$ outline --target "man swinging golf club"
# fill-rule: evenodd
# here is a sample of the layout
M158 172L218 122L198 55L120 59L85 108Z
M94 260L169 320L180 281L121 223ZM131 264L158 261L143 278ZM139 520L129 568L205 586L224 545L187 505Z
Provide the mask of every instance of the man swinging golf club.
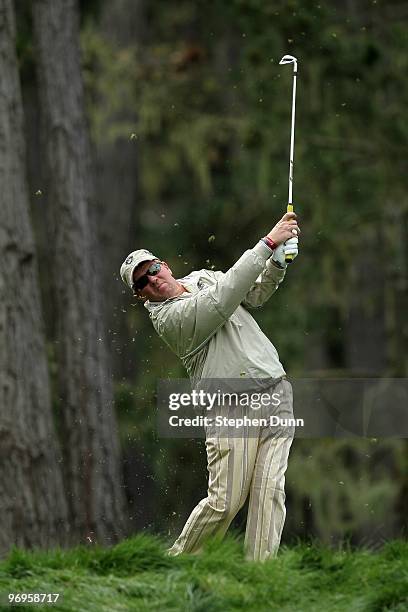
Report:
M284 278L287 266L298 255L298 236L300 232L292 202L297 59L286 54L279 63L293 65L292 121L289 166L289 193L287 213L252 249L248 249L226 273L204 270L195 271L180 279L174 278L168 265L150 252L143 249L131 253L120 268L121 277L137 297L143 300L155 329L159 335L182 361L194 385L204 380L222 379L230 381L248 380L248 386L267 385L270 396L279 396L279 412L293 418L292 391L275 348L256 323L247 309L261 306L270 298ZM199 552L209 536L223 536L233 519L248 497L249 502L245 541L246 559L263 561L277 554L286 514L284 484L288 458L294 434L294 427L276 428L261 426L239 435L216 431L211 427L205 427L209 478L207 496L194 508L181 533L168 552L172 555Z
M143 301L156 331L172 350L180 357L192 380L208 379L241 380L243 376L252 381L263 379L268 385L268 393L280 393L281 409L293 417L291 388L275 348L247 310L264 304L275 291L284 278L286 269L284 242L300 233L295 213L286 213L270 232L251 249L245 251L236 263L225 273L209 270L194 271L184 278L176 279L168 265L150 252L143 249L131 253L121 266L121 277L137 297ZM224 534L234 517L249 495L249 507L245 541L246 557L251 560L264 560L277 554L286 513L285 508L284 477L294 429L259 428L258 435L219 437L206 430L206 443L209 477L208 494L193 510L181 534L168 553L174 555L184 552L199 552L208 537Z

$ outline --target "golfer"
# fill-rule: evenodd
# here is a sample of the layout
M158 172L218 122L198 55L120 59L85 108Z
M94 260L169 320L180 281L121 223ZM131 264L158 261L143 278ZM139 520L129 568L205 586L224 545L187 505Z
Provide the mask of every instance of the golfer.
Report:
M143 249L132 252L121 265L120 276L136 297L143 301L155 329L161 338L182 361L194 385L204 379L248 380L248 389L253 385L255 390L261 380L271 393L279 394L282 412L293 416L291 387L275 348L247 310L261 306L270 298L284 278L286 270L284 242L300 233L295 213L286 213L270 232L251 249L246 250L234 265L225 273L205 269L193 272L180 279L174 278L168 265L150 252ZM169 551L170 555L199 552L209 536L222 536L249 495L249 505L245 538L246 559L263 561L277 554L286 514L284 484L289 452L294 433L294 428L259 427L257 435L220 437L210 428L206 429L206 446L209 472L208 495L194 508L181 533Z

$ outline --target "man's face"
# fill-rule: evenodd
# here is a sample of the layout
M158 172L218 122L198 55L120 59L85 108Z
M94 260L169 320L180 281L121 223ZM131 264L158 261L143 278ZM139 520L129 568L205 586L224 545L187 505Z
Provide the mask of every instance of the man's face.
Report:
M159 272L153 276L147 276L148 282L146 286L135 294L139 297L155 302L163 301L169 298L174 297L180 293L179 284L174 278L170 269L166 263L160 261L161 267ZM145 261L137 267L133 274L133 282L136 282L141 276L145 275L147 271L153 263L158 262L158 260Z

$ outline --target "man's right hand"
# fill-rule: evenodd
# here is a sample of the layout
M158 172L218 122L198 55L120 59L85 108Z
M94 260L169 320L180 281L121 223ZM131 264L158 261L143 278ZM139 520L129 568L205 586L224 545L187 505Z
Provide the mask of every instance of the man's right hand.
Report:
M291 238L298 236L301 232L296 219L297 217L294 212L289 212L284 214L280 221L277 223L267 235L270 239L274 241L277 245L281 244L285 242Z

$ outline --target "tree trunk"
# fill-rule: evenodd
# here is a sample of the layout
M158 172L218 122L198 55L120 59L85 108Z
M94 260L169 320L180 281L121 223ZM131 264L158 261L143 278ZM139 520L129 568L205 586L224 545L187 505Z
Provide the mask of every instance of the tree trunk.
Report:
M112 382L105 336L106 331L101 315L102 294L99 279L100 269L95 228L91 220L94 215L94 190L89 137L85 119L83 87L80 64L78 7L74 0L36 0L33 4L34 31L36 40L41 109L46 140L47 162L49 174L48 189L53 219L51 238L55 246L53 265L56 300L57 324L58 391L64 440L65 470L71 524L77 536L105 543L117 541L125 532L124 509L125 505L116 422L114 412Z
M127 253L138 248L143 242L140 233L139 145L137 140L131 140L129 134L118 138L113 142L99 142L97 147L98 197L98 218L101 238L104 245L103 280L106 291L105 309L109 327L112 332L111 337L114 375L116 380L125 378L133 381L138 367L134 344L130 339L133 335L128 318L123 313L129 309L129 295L119 277L119 267ZM115 0L114 3L102 3L101 10L99 31L108 44L123 49L141 47L146 36L146 0ZM129 115L120 115L116 112L115 120L129 120ZM113 226L120 240L111 240ZM137 126L137 109L133 108L134 125ZM118 292L118 283L122 290Z
M38 282L37 264L29 212L29 201L25 169L25 150L21 95L15 45L15 24L12 0L0 0L0 172L2 187L0 213L0 517L0 554L6 553L12 544L24 547L47 547L65 543L67 532L67 510L63 489L59 455L51 409L49 381Z

